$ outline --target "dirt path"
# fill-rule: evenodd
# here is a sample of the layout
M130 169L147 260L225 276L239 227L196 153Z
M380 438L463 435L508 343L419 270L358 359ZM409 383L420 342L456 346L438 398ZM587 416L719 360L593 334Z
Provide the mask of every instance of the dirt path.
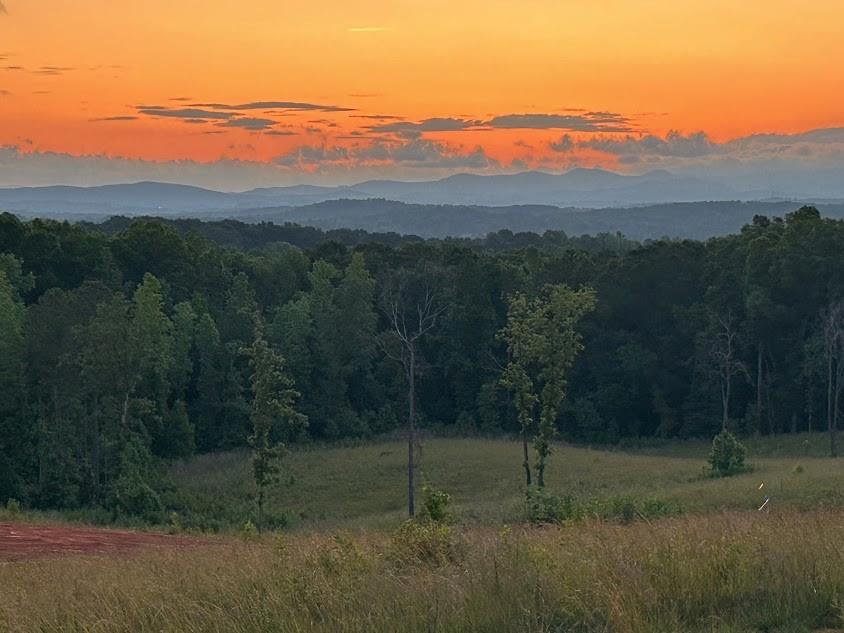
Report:
M198 544L198 540L161 534L54 525L36 525L21 523L0 523L0 561L12 561L77 554L123 554L143 548L156 546L181 547Z

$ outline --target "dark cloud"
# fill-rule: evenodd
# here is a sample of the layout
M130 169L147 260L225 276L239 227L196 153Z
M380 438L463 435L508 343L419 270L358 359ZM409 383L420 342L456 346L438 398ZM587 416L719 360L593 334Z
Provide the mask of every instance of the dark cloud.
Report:
M645 135L640 137L628 136L621 138L592 138L578 143L579 147L587 148L606 153L622 156L636 156L647 155L665 157L678 157L689 158L706 156L720 152L722 148L711 140L704 132L698 132L685 135L676 131L671 131L663 138L653 135Z
M426 132L446 132L466 130L466 129L477 126L479 122L464 119L454 118L431 118L416 122L400 121L369 126L366 128L373 132L396 134L404 137L415 138Z
M266 130L274 126L277 122L271 119L243 117L244 118L233 118L219 124L220 127L225 127L240 128L255 131L261 131Z
M160 106L138 106L137 111L141 114L153 117L162 117L196 121L201 120L228 120L233 118L237 115L229 112L222 112L212 111L196 108L181 108L171 109Z
M294 136L298 134L293 131L289 130L270 130L265 132L265 135L274 136Z
M4 70L11 71L26 71L25 67L21 66L13 65L8 66L4 67Z
M588 112L583 114L562 115L558 114L512 114L497 116L485 121L484 125L492 128L501 129L559 129L586 132L624 132L632 130L631 121L627 118L619 114L607 112Z
M424 139L414 139L393 149L389 158L394 162L411 165L416 168L461 169L469 168L474 169L481 169L498 166L498 162L487 156L482 148L478 147L467 153L462 151L458 148L452 148L447 145Z
M550 142L549 146L553 151L563 153L571 151L575 146L574 142L569 134L564 134L559 140Z
M349 150L339 146L316 146L304 145L295 148L285 154L276 157L273 161L276 165L287 167L305 166L324 163L334 163L348 160L349 156Z
M356 118L372 120L380 120L384 121L391 120L404 120L403 117L392 115L379 115L350 115L350 118Z
M839 165L844 161L844 128L827 128L792 134L754 134L722 142L713 141L705 132L683 133L672 130L663 137L652 135L609 137L597 135L576 143L578 148L590 149L612 155L617 156L620 164L629 165L642 165L672 169L682 166L690 168L703 165L759 165L768 162L779 164L790 162L804 165L808 160Z
M295 148L289 152L274 159L275 164L285 167L295 167L307 169L348 164L355 166L379 164L388 164L416 169L484 169L501 166L496 160L489 157L480 146L468 152L461 148L425 139L416 138L400 142L389 142L381 141L362 146L347 147L325 145L321 146L304 145Z
M353 111L355 109L336 106L298 102L278 101L265 101L261 102L253 102L237 104L207 103L195 103L191 104L192 107L203 108L208 108L216 110L242 111L251 110L267 110L276 109L310 111L333 112L344 112Z
M189 97L173 97L168 99L170 100L168 101L177 102L186 102L193 101L193 98Z
M844 142L844 128L823 128L794 134L779 134L775 133L761 134L755 134L732 140L725 144L737 148L748 148L760 146L772 146L776 145L789 146L800 143L837 144Z
M90 119L91 122L107 122L130 121L139 120L140 117L128 115L120 115L116 116L105 117Z
M427 132L446 132L470 130L501 129L531 129L540 130L559 129L583 132L628 132L633 129L631 121L622 115L614 113L601 111L578 114L510 114L495 116L486 120L454 117L432 118L416 122L400 120L368 127L369 131L394 134L409 138L417 138Z
M325 119L317 119L313 120L306 121L309 123L315 125L321 125L327 127L338 127L338 123Z

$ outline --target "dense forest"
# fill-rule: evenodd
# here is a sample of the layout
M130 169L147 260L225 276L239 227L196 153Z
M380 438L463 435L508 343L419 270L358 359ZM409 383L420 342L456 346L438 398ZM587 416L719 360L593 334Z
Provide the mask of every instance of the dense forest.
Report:
M757 217L738 234L702 242L665 240L639 245L615 236L570 239L558 231L539 236L504 231L481 240L432 240L266 225L118 219L102 227L0 215L0 499L15 497L36 508L60 508L99 505L131 513L145 511L159 484L156 466L161 460L246 446L251 427L250 349L258 331L282 357L300 395L297 406L310 422L285 442L329 441L388 433L402 427L407 405L406 375L391 350L389 336L396 296L407 298L411 310L421 291L439 318L418 342L417 408L421 426L443 433L514 434L520 429L510 393L502 387L501 374L508 361L500 333L506 324L508 300L516 294L535 297L552 284L593 289L597 307L582 320L583 349L573 366L555 427L566 440L596 443L628 438L710 436L724 426L743 434L825 430L829 416L836 417L844 375L841 347L844 329L844 221L822 218L816 208L804 207L781 218Z

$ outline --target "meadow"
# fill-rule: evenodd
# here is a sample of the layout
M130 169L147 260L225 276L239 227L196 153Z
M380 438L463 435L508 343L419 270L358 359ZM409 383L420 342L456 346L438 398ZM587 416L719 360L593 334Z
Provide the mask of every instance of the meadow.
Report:
M769 494L771 509L844 508L844 463L826 458L828 446L825 434L799 434L746 440L751 472L729 478L711 478L707 471L708 441L665 442L619 448L557 445L547 475L548 491L584 502L660 501L683 513L697 514L725 510L755 510ZM291 451L284 459L282 481L269 492L268 517L279 526L294 529L392 529L404 519L406 511L406 446L400 441L390 441L343 447L323 447ZM525 501L519 442L497 439L434 438L423 441L419 479L452 495L452 515L457 523L497 526L525 521ZM234 452L202 456L174 465L171 474L176 486L174 493L182 507L179 517L180 525L206 530L237 531L252 515L254 486L247 452Z
M0 631L235 632L403 632L596 631L634 633L844 630L844 467L827 457L824 436L767 437L748 441L751 472L722 479L705 476L706 442L678 442L608 449L557 446L548 473L548 490L603 508L625 499L635 504L651 499L672 510L666 516L589 514L561 525L530 525L526 519L517 442L485 439L429 439L424 442L420 472L427 482L452 494L451 517L446 523L404 523L403 444L391 441L356 446L294 450L285 459L285 480L272 491L269 510L287 521L286 528L258 535L237 529L251 512L251 485L248 456L238 452L196 458L171 467L176 491L186 508L170 530L197 531L200 523L216 515L213 527L225 534L199 536L190 546L150 548L122 556L67 556L0 564ZM772 496L768 513L755 510L765 493Z

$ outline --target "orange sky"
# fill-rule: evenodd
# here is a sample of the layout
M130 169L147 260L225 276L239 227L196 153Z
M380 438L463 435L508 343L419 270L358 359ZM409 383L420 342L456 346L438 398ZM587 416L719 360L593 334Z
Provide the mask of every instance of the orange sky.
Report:
M420 138L458 156L480 149L500 166L563 167L579 160L617 167L616 158L576 146L584 138L705 131L716 142L760 132L792 133L844 124L844 2L837 0L788 1L784 0L519 0L307 0L2 0L0 15L0 144L30 151L99 154L156 160L233 158L267 162L303 147L359 148L339 161L378 161L363 150L376 142L397 152L404 144L420 150ZM431 118L461 119L461 132L415 129L373 133L374 115L397 117L380 121L418 123ZM281 107L238 109L228 107L255 102L292 102L334 108L306 110ZM532 115L515 129L490 123L507 115ZM570 152L555 151L548 145L567 133L576 144ZM595 125L596 113L612 113L615 123Z

